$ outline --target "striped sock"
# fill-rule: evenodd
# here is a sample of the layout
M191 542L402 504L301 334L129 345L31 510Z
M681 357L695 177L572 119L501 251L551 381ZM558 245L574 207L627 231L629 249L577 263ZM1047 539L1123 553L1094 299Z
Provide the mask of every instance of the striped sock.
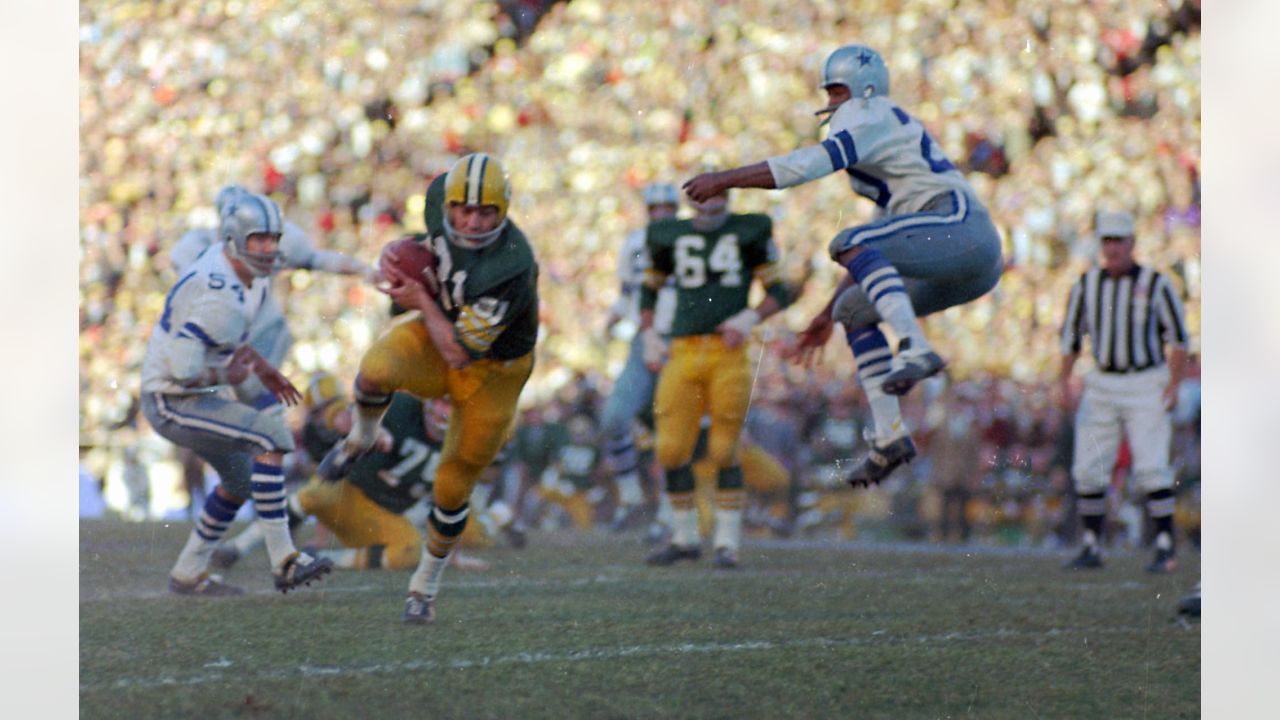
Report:
M207 569L209 557L215 547L230 525L243 502L225 498L215 490L209 493L194 527L171 572L172 576L184 581L193 581Z
M911 338L913 347L919 349L929 348L929 344L922 331L916 318L915 312L901 277L896 268L875 248L866 247L847 265L847 269L871 302L883 320L892 328L899 339Z
M615 474L621 475L635 472L638 466L639 459L631 433L626 433L608 439L606 450L609 466Z
M715 497L715 530L713 544L714 548L725 548L736 552L740 544L742 513L745 502L741 465L727 468L720 468L718 476L718 485Z
M288 530L286 506L287 500L283 480L283 468L279 465L255 459L252 471L251 488L255 509L258 517L257 522L262 532L272 568L279 570L289 556L296 551Z
M885 336L876 325L851 329L846 336L857 367L857 374L871 410L876 444L882 446L906 433L901 414L899 399L884 392L882 388L882 378L889 373L893 356Z

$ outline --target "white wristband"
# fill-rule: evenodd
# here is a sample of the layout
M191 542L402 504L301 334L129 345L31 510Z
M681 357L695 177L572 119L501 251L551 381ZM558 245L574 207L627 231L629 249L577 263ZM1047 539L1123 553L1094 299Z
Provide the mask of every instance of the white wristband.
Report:
M726 320L721 324L737 331L743 335L749 335L754 327L760 322L760 314L755 309L749 308L745 308Z

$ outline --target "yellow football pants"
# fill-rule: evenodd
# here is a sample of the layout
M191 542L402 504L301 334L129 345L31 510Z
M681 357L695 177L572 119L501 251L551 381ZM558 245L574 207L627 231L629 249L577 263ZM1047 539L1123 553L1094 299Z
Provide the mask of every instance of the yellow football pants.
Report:
M690 462L699 434L701 418L706 414L710 415L707 458L715 469L731 467L739 463L739 440L750 402L752 379L746 344L729 350L718 334L674 338L672 342L670 357L661 372L655 393L656 460L663 469L676 469Z
M535 490L543 501L561 506L569 516L576 530L590 530L594 524L594 509L587 499L585 492L579 491L566 492L561 489L551 489L539 484Z
M419 529L402 516L374 503L356 486L346 481L329 482L316 477L297 493L298 501L304 512L317 518L318 522L331 531L344 547L358 549L379 545L385 546L382 566L391 570L411 569L417 566L423 544L423 538ZM480 548L493 546L493 539L489 537L482 523L469 523L461 538L461 547ZM361 557L359 569L367 569L366 560Z
M376 504L354 485L346 481L329 482L316 477L297 493L297 499L303 511L316 517L319 522L332 531L342 545L351 548L365 548L375 545L385 545L383 563L386 568L396 570L413 568L417 565L423 541L420 532L407 519Z
M533 353L511 360L480 359L460 370L448 366L431 340L417 310L397 317L394 323L370 348L361 360L359 378L363 386L378 394L389 394L396 390L403 390L421 398L437 398L447 395L452 399L453 409L434 486L434 501L439 508L457 509L467 502L477 478L492 461L507 439L514 422L519 395L533 368Z

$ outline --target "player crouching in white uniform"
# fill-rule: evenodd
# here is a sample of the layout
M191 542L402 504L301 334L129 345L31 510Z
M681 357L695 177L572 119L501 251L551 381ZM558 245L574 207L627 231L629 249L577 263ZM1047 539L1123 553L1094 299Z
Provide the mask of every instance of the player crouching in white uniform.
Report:
M292 406L302 398L298 389L246 342L252 322L268 294L268 277L277 267L283 222L279 208L268 197L249 193L238 195L227 205L220 219L221 243L195 261L169 291L162 314L151 334L142 370L142 410L155 431L178 446L190 448L217 470L223 483L210 493L188 540L170 573L169 589L182 595L234 595L243 592L208 572L210 555L246 498L252 497L267 546L275 587L283 592L315 580L331 570L332 563L297 551L288 533L282 465L284 454L294 449L293 437L278 413L268 412L229 398L224 390L253 374L274 397Z

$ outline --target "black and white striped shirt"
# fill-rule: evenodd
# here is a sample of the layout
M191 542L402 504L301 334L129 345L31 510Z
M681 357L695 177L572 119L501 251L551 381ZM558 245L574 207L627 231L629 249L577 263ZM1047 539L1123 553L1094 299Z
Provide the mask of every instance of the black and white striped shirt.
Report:
M1093 355L1097 367L1104 372L1119 373L1138 371L1161 365L1165 362L1165 343L1185 350L1188 340L1182 303L1166 276L1151 268L1135 265L1130 271L1116 278L1110 277L1099 267L1091 268L1072 286L1060 338L1062 353L1074 355L1080 352L1084 335L1090 335Z

